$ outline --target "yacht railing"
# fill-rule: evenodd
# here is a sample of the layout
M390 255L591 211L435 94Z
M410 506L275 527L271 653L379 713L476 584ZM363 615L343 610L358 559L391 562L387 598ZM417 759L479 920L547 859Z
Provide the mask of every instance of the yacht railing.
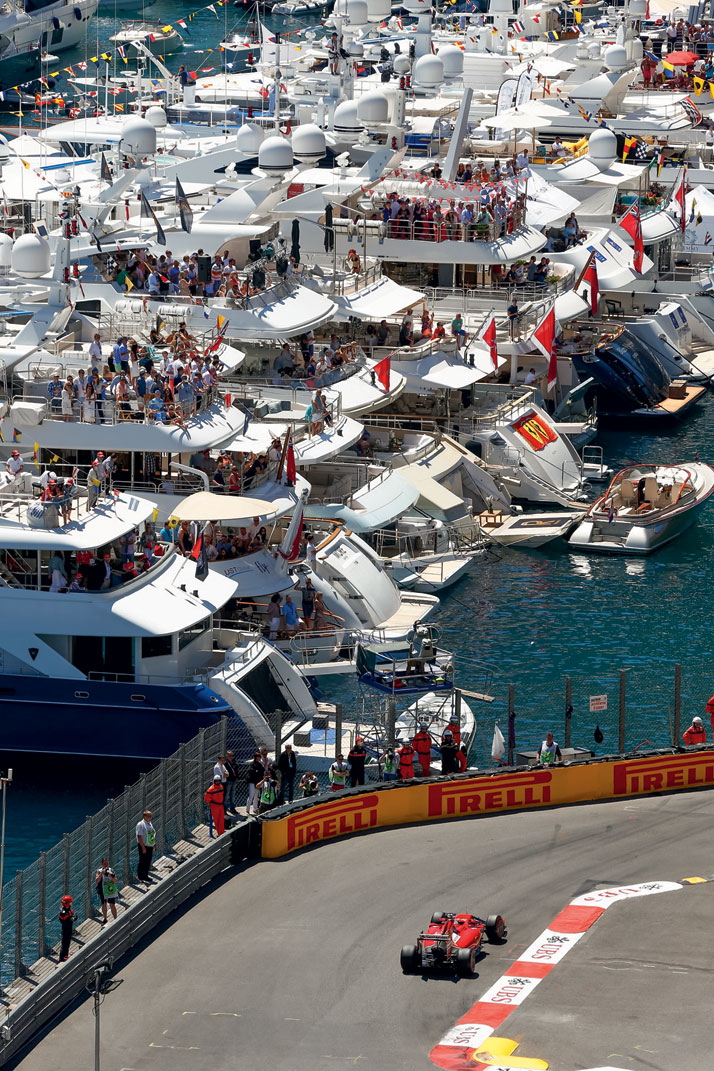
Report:
M127 399L121 400L111 397L94 400L94 420L88 419L91 411L86 402L75 397L71 400L71 413L63 413L61 394L51 398L38 397L36 383L26 383L23 396L13 396L13 403L30 401L43 406L38 416L40 421L56 420L61 421L113 425L127 422L131 423L177 425L187 429L187 422L204 412L222 398L215 386L195 396L193 402L182 402L178 400L162 402L161 407L151 408L151 396L147 395L143 401L132 389Z
M473 222L469 224L439 222L398 218L385 221L379 216L357 222L349 218L333 218L333 228L338 232L343 232L350 238L360 230L379 239L439 243L448 241L462 243L483 242L494 242L507 237L524 227L526 223L526 212L522 206L514 202L508 207L506 217L499 221L491 219L483 223ZM430 199L437 199L448 205L449 197L433 194ZM478 208L478 196L472 198L468 201Z

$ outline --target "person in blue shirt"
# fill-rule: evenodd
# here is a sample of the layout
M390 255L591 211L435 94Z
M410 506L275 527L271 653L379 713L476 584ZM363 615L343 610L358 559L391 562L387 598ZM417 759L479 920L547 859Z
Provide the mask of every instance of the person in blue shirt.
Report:
M161 529L159 533L159 540L163 542L174 543L176 539L176 526L169 525L168 520Z
M63 384L60 380L59 374L54 374L52 381L48 384L47 393L50 401L52 413L56 414L61 411L61 397L63 389Z
M291 634L298 630L301 624L296 607L288 593L285 598L285 603L283 607L283 615L284 615L286 631Z
M155 422L165 424L167 419L166 413L161 395L159 391L156 391L149 404L149 412Z
M147 403L147 374L146 369L142 368L136 381L136 393L141 405L145 407Z
M195 391L187 376L183 375L175 392L176 399L181 406L185 414L189 415L193 412L195 397Z

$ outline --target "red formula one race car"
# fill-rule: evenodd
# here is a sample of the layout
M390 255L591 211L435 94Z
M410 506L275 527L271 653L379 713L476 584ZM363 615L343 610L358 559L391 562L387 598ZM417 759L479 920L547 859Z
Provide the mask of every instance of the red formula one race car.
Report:
M428 930L419 934L416 945L407 945L402 948L400 957L402 970L406 973L414 973L428 969L450 969L460 976L468 976L474 972L484 936L491 942L501 942L507 933L504 919L499 915L491 915L485 920L469 913L458 913L436 912L432 916Z

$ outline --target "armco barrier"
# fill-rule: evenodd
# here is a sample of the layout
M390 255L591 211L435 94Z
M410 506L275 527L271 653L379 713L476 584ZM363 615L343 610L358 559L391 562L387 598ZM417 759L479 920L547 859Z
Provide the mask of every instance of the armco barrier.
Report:
M680 752L668 751L630 757L614 757L543 768L522 768L476 776L464 775L418 783L393 782L365 789L345 791L301 809L263 819L261 852L264 859L278 858L298 849L346 834L385 827L453 818L474 817L511 811L619 798L699 787L714 786L714 750L700 748Z
M96 964L107 959L115 961L127 952L187 899L231 865L253 857L258 826L254 819L249 819L202 848L147 890L143 896L100 932L75 951L71 958L38 984L34 990L11 1010L0 1031L0 1067L8 1062L47 1024L84 991L87 978Z

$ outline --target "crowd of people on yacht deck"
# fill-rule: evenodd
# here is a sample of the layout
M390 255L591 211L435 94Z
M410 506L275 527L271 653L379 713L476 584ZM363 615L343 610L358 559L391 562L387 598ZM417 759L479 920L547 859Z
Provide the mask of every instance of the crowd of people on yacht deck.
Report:
M111 423L115 420L139 420L155 423L185 425L186 420L215 398L215 391L222 369L220 358L208 350L201 355L197 339L182 325L165 339L156 328L152 329L149 343L144 345L127 336L119 336L113 346L104 345L98 332L89 347L90 367L62 377L56 372L46 387L51 415L66 422Z
M439 242L454 240L470 242L475 240L492 241L512 233L525 224L526 200L525 193L513 195L504 187L488 186L476 192L471 200L462 200L439 195L421 198L400 197L396 191L390 192L382 208L376 210L372 218L382 219L388 238L409 239Z
M216 253L212 258L200 248L193 253L183 255L180 260L174 257L171 250L157 257L142 249L115 255L108 266L110 276L122 288L129 291L135 289L156 297L178 295L190 298L225 298L236 302L259 293L274 283L265 262L256 262L252 267L240 269L228 250ZM300 276L300 267L291 255L275 262L276 276ZM199 261L210 260L209 279L201 270Z

